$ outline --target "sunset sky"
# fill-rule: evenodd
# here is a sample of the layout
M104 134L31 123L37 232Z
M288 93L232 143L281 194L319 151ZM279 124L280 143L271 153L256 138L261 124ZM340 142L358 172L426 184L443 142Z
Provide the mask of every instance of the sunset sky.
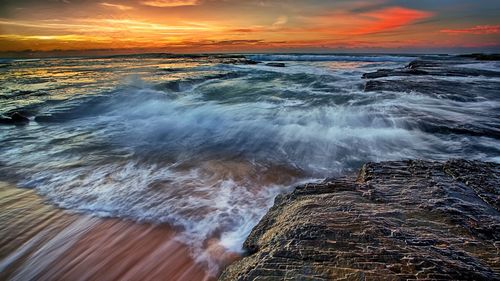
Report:
M494 51L500 49L500 1L496 0L440 0L425 0L413 1L391 0L355 1L340 0L336 1L316 0L305 1L291 0L250 0L244 1L226 0L5 0L0 0L0 51L43 50L135 49L171 52L250 52L271 51L280 52L325 51L421 51L462 50Z

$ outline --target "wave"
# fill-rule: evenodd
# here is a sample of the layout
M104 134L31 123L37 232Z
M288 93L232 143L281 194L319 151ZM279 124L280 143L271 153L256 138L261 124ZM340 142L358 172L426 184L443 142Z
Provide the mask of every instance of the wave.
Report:
M415 82L415 91L404 92L390 88L372 92L363 92L361 74L370 69L413 58L400 56L293 55L254 55L253 59L318 61L339 60L373 61L373 64L346 63L324 64L291 64L284 68L268 69L269 67L214 64L182 69L177 73L157 72L166 65L153 60L150 72L144 73L145 79L131 75L124 84L117 82L112 88L106 83L118 78L100 74L104 79L84 88L79 84L68 84L64 90L77 90L83 95L65 95L61 102L43 105L49 109L40 112L48 115L25 128L0 129L0 176L14 176L22 186L32 187L56 205L91 214L170 224L179 228L180 240L189 245L194 255L216 272L218 263L209 245L216 245L233 252L240 252L242 244L251 229L271 205L276 195L287 191L297 183L351 172L367 161L398 160L407 158L446 159L452 157L499 161L500 145L491 136L492 129L497 128L498 98L495 81L467 81L476 92L458 83L432 83L428 80ZM125 64L130 72L136 72L141 62L137 60ZM110 60L109 65L118 70L124 67L122 60ZM105 73L96 68L85 69L84 73ZM89 91L100 86L99 95L88 95ZM454 93L463 97L459 100L447 94ZM27 101L25 95L19 98L20 103ZM464 91L472 97L464 100Z
M53 203L61 207L102 216L118 217L157 223L168 223L180 228L180 240L190 246L195 256L215 273L218 269L216 260L207 244L220 246L229 251L240 252L245 238L271 205L276 195L287 191L292 186L302 181L331 176L367 160L395 159L419 155L431 149L423 134L406 130L382 114L385 105L327 107L323 106L307 107L288 106L289 99L232 104L204 100L197 94L173 96L148 88L131 88L118 91L106 98L101 97L84 103L72 115L75 119L49 126L35 127L28 132L13 132L10 138L4 137L3 159L6 167L14 167L21 177L23 186L33 187ZM221 86L228 82L221 79Z
M168 223L179 229L181 234L178 239L188 245L199 262L206 264L213 274L218 272L217 257L212 256L210 246L216 245L223 248L227 251L240 253L242 243L252 228L271 206L276 195L286 190L287 186L260 182L259 179L243 173L249 172L255 176L257 171L252 172L253 168L249 162L227 161L217 161L199 162L195 167L184 167L180 164L162 166L157 163L144 163L129 160L95 165L43 171L33 174L30 180L22 184L29 186L36 184L38 192L60 207L94 214L103 217L117 217L156 223ZM262 175L280 171L267 167L258 171ZM238 181L235 176L241 177Z
M380 55L325 55L319 54L315 55L307 54L258 54L254 55L248 55L247 58L252 60L261 61L352 61L375 62L409 62L415 59L415 56L402 56Z

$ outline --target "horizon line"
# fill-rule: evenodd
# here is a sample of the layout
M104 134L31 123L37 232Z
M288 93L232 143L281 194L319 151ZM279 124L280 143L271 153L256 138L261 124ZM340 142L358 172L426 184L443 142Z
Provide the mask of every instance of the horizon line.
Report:
M438 48L434 49L430 48L398 49L385 48L345 49L317 50L273 50L251 51L246 50L238 51L231 50L225 51L174 52L165 50L129 48L115 49L74 49L62 50L58 49L50 50L30 50L30 49L15 51L0 51L0 59L19 58L27 57L31 58L72 57L76 56L81 57L95 57L118 56L147 55L205 55L227 55L231 54L235 55L268 54L306 54L329 55L345 55L349 54L362 55L405 55L409 56L414 55L455 55L478 54L500 54L500 46L492 48L484 49L464 47L456 48Z

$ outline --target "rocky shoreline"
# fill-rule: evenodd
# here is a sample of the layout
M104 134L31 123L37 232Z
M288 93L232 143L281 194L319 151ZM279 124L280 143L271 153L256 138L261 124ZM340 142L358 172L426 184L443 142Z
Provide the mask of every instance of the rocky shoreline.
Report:
M229 266L221 275L219 280L414 280L500 280L500 164L461 160L438 162L409 160L365 164L357 176L326 180L322 183L299 186L292 193L278 196L273 207L253 230L245 242L244 247L248 252L247 256Z
M500 73L497 68L484 69L484 61L473 60L462 57L453 57L445 59L421 58L413 61L404 67L392 69L380 69L374 72L366 73L362 76L366 81L364 87L364 92L399 92L437 99L445 99L456 103L458 109L462 103L479 103L484 101L484 97L497 97L499 87L498 80ZM406 116L411 116L420 121L420 125L416 126L418 130L431 133L465 135L500 139L500 128L496 122L477 122L473 119L455 120L446 116L433 116L429 114L414 115L410 110ZM492 65L497 63L493 61L488 61ZM495 113L492 119L498 119Z

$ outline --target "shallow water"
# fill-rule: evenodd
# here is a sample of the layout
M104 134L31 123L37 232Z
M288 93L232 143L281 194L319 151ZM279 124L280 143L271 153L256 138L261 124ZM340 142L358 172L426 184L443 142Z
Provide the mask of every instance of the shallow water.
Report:
M415 158L442 160L456 157L500 162L500 143L490 133L499 131L500 83L498 78L479 77L461 78L425 77L422 84L431 79L450 81L451 88L433 89L427 92L363 91L362 73L403 66L415 58L406 56L378 56L252 55L251 59L286 62L287 68L278 68L262 65L232 65L217 57L132 56L105 58L79 58L8 61L0 70L1 93L0 98L0 113L19 110L29 115L46 116L46 122L32 122L26 126L0 126L0 178L34 190L58 207L93 215L168 225L178 229L175 239L188 246L191 254L210 274L216 275L220 269L219 248L228 253L242 253L241 245L252 228L271 206L276 195L289 191L295 184L355 172L363 162ZM446 129L458 124L472 132ZM499 65L490 63L482 67L500 70Z
M70 212L61 211L45 204L42 199L31 190L15 188L6 183L0 182L0 222L2 226L0 233L0 280L164 280L167 275L170 280L214 280L213 276L207 273L203 265L195 262L189 252L189 248L175 239L177 231L166 225L157 225L112 219L102 219L85 215L77 215ZM235 258L224 254L222 249L211 249L219 252L220 265Z

